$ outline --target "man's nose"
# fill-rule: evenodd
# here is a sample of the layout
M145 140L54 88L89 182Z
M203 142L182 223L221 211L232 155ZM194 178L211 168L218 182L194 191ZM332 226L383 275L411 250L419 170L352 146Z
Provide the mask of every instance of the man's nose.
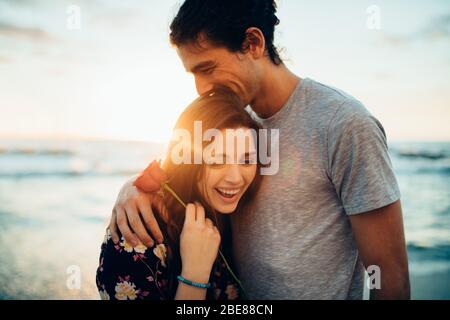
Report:
M213 85L211 82L204 78L199 76L195 76L195 81L196 89L198 94L201 95L213 89L214 86Z

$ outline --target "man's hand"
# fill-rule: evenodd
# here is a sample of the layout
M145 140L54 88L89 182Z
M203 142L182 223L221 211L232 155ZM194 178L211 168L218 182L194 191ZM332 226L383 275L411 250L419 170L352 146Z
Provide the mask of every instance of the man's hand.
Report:
M120 240L119 231L126 241L133 246L137 246L141 242L148 247L152 247L155 240L160 243L163 241L163 236L152 210L152 205L154 201L160 202L157 195L145 193L137 189L133 184L135 177L124 184L120 191L114 207L112 211L112 215L109 226L111 233L112 239L116 245ZM149 235L146 227L151 231L153 238Z
M372 289L370 293L370 299L410 299L410 288L407 255L404 236L402 212L400 201L397 201L387 206L365 213L350 216L350 219L360 255L366 269L371 265L375 265L379 267L381 272L381 289Z

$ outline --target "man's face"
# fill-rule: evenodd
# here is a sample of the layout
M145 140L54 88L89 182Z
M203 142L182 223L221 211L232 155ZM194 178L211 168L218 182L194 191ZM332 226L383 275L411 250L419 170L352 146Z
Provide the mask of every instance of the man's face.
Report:
M252 102L257 93L262 72L261 71L260 60L254 60L249 53L233 52L224 47L220 47L209 44L207 41L202 41L200 47L195 44L190 44L182 45L177 47L177 52L186 70L194 75L197 92L200 95L217 86L224 86L230 89L240 97L246 105Z

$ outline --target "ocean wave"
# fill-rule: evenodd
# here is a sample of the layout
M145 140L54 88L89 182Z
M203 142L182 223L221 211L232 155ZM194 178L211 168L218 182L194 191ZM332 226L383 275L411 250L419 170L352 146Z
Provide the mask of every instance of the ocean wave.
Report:
M62 178L73 177L83 177L106 176L129 176L134 175L139 171L135 170L126 170L104 171L72 171L64 171L42 172L0 172L0 178L16 179L33 178L49 178L58 177Z
M426 159L429 160L438 160L445 159L449 157L445 152L440 152L420 151L398 151L397 154L398 156L406 158Z
M434 274L437 274L450 271L450 261L410 261L409 264L409 268L410 274L417 276L422 276Z
M8 149L4 149L0 148L0 156L8 155L29 156L34 156L32 155L41 156L72 156L75 154L73 151L65 149L38 149L28 148Z
M439 160L450 160L450 143L444 142L430 142L426 143L412 142L410 143L395 143L389 146L389 149L391 154L400 158L415 160L415 159L422 160L428 160L432 161Z
M418 244L412 243L408 243L407 247L409 258L410 260L414 260L418 261L423 260L433 260L450 261L450 244L438 244L431 246L426 246Z
M416 275L427 275L445 272L450 272L450 244L444 243L438 244L431 246L427 246L421 245L414 243L410 243L407 245L408 257L408 261L409 265L410 273Z
M431 174L446 175L450 175L450 166L445 166L447 167L434 167L418 168L415 172L415 173L422 174Z

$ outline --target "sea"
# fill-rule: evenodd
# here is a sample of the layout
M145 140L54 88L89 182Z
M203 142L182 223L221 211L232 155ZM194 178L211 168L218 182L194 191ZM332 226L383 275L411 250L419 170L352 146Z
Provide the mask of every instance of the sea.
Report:
M100 247L117 194L125 181L145 167L153 159L163 157L165 148L164 144L130 141L27 139L0 139L0 299L100 299L94 282ZM450 142L391 142L388 147L401 192L413 299L450 299Z

